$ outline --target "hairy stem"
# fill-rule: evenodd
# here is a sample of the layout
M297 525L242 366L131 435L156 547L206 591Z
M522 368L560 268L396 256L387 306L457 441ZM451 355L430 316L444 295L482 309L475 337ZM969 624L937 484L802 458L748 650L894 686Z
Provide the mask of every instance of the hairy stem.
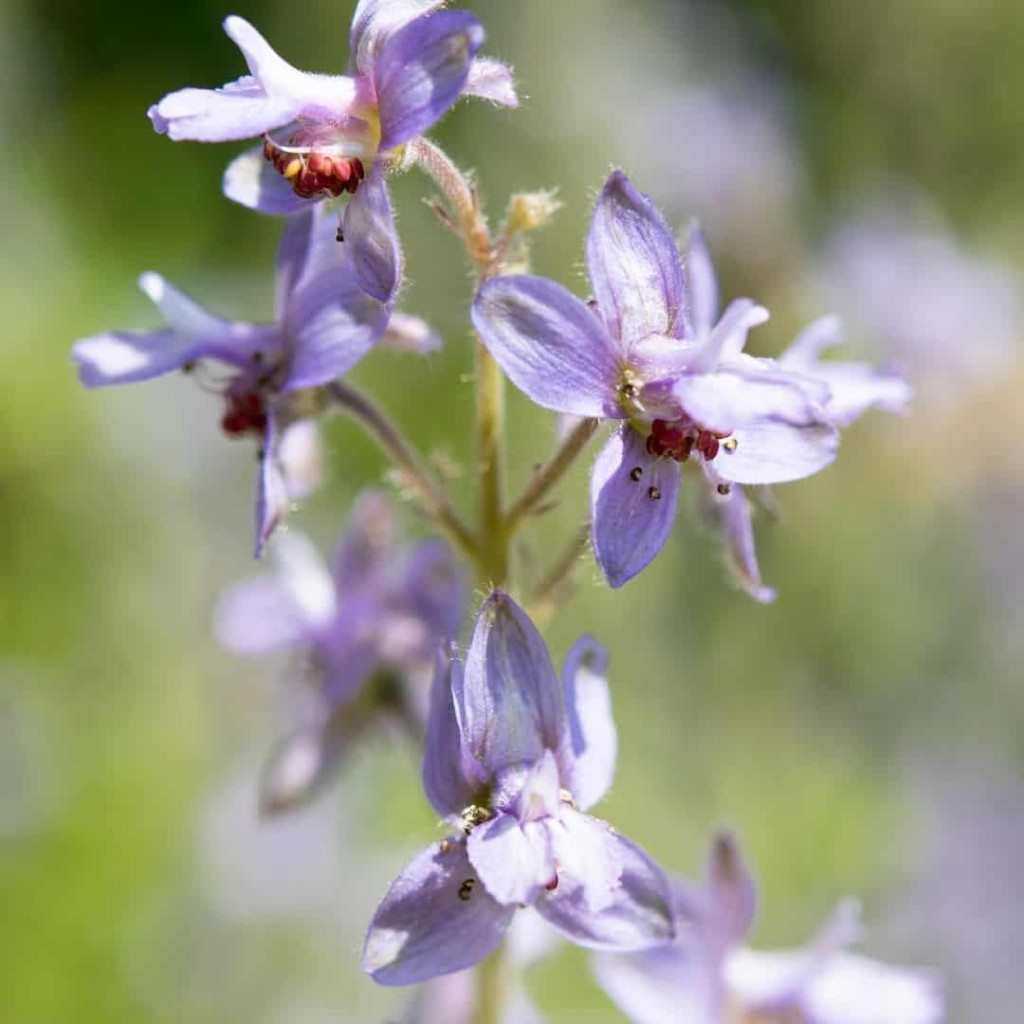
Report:
M507 535L512 536L522 521L538 508L541 502L570 469L597 429L599 421L592 419L585 419L572 429L546 464L539 469L520 496L506 513L504 524Z
M369 433L402 473L416 492L425 509L463 553L475 562L480 559L478 540L452 506L437 479L427 467L419 454L382 409L360 392L344 381L336 381L324 386L332 404L352 417Z
M587 550L590 543L591 528L589 522L581 526L572 537L547 574L538 585L531 596L530 605L531 615L537 623L543 623L556 611L559 598Z

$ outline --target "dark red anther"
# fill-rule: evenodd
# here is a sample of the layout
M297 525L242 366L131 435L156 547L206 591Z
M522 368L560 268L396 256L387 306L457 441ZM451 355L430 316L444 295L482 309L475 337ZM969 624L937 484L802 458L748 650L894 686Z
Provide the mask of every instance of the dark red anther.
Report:
M549 882L545 885L545 889L550 892L556 890L559 883L559 879L557 873L556 873Z
M248 433L253 433L262 436L266 430L267 414L262 396L255 392L240 394L228 392L225 396L227 407L221 421L222 430L230 436L241 436Z

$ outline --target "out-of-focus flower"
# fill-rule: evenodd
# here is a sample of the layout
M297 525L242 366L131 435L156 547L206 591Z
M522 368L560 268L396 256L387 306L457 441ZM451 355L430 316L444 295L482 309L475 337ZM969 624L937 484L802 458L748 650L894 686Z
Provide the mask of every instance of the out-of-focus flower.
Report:
M937 1024L943 1015L942 999L936 978L929 971L891 967L845 951L861 935L857 903L844 900L808 946L789 951L759 952L740 945L751 927L756 907L756 889L735 839L725 833L715 836L703 887L677 882L674 889L675 909L693 924L689 929L678 929L675 942L632 954L600 954L593 959L597 980L625 1014L637 1024Z
M236 159L225 172L224 194L243 205L270 214L288 214L323 199L361 191L364 181L382 177L384 165L396 158L404 144L428 131L464 94L478 96L508 107L518 103L510 69L498 61L475 57L484 40L484 29L470 12L443 9L445 0L360 0L352 21L348 75L328 75L303 72L284 61L249 23L237 16L227 17L223 28L242 52L251 73L217 90L188 88L169 94L148 111L155 128L175 140L234 141L265 135L264 144ZM354 199L346 212L343 229L346 237L359 231L358 202Z
M814 378L742 353L749 329L767 320L768 312L747 298L733 301L720 319L714 272L702 233L696 228L691 236L685 282L679 254L668 226L647 197L637 192L620 170L607 181L597 205L587 247L587 263L596 300L591 308L552 280L528 276L494 278L483 286L473 306L473 320L488 348L511 379L538 404L561 413L616 420L623 424L595 460L591 490L594 551L609 584L620 587L647 566L665 543L675 518L682 463L695 459L714 488L727 494L731 484L764 484L801 479L827 466L835 456L839 434L827 417L828 386Z
M282 466L282 432L317 409L309 391L349 371L374 346L386 328L401 275L401 257L394 234L390 202L381 182L366 187L364 205L375 210L374 222L358 246L338 243L329 213L313 209L289 221L277 253L276 323L258 324L224 320L204 310L154 272L141 275L140 286L160 310L170 326L154 332L103 334L78 341L71 352L84 384L94 387L142 381L176 370L194 372L198 364L210 361L229 367L230 375L212 384L226 403L220 425L229 437L256 437L260 445L260 467L256 514L256 556L287 513L290 501L310 485L309 439L293 438L284 449L291 462Z
M434 808L459 829L455 836L428 847L407 866L389 890L369 927L362 966L381 984L406 985L461 970L484 959L502 939L518 906L530 905L574 943L596 948L635 949L672 937L667 881L647 855L603 822L584 813L605 794L613 775L617 748L605 673L606 653L592 638L581 638L567 658L560 684L541 636L522 610L503 592L494 592L481 608L464 666L452 658L441 659L435 679L423 772L425 790Z
M309 540L295 532L282 535L272 547L274 572L235 585L224 594L215 613L215 634L224 648L241 655L261 656L279 650L292 650L300 655L302 680L312 685L304 721L282 742L265 771L260 800L265 814L285 810L309 799L332 774L357 737L383 717L421 724L426 702L417 691L424 689L439 644L457 634L465 605L465 586L458 564L442 541L424 541L405 551L398 546L393 515L383 494L368 491L358 501L330 568L325 565Z

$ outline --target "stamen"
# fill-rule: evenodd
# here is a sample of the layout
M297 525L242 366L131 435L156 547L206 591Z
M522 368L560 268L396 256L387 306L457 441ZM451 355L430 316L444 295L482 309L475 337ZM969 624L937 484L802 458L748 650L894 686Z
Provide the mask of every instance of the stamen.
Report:
M731 453L735 452L737 450L739 442L736 438L730 438L725 440L722 446L726 452Z
M251 433L261 437L265 434L267 423L267 412L263 397L259 392L239 393L228 391L223 395L228 406L221 420L221 427L229 436L238 437Z
M668 457L680 463L686 462L695 449L708 463L718 455L723 439L730 438L730 432L711 431L702 427L684 414L681 418L675 421L655 420L651 423L651 432L646 441L647 452L656 457ZM734 438L724 443L728 451L734 451L737 445Z
M651 486L648 490L648 497L653 501L658 501L661 497L661 493L659 488L655 486Z
M354 194L365 175L365 167L360 159L334 155L295 144L300 140L296 137L289 140L289 144L280 144L267 137L265 141L263 151L265 159L272 164L276 171L292 184L293 189L301 198L313 198L320 195L340 196L344 191Z
M475 884L475 879L469 878L462 882L458 891L458 897L461 901L465 902L470 900Z
M716 488L717 493L722 496L728 496L731 492L731 486L726 483L719 483Z
M636 466L631 470L629 475L631 480L635 482L639 481L643 474L643 470L641 466Z

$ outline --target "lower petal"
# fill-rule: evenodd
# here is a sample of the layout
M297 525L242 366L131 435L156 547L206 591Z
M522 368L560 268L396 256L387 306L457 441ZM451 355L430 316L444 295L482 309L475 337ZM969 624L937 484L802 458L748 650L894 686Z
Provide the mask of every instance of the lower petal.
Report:
M504 905L532 904L556 877L554 853L548 828L544 822L528 822L522 826L513 815L500 814L489 821L474 828L467 840L467 849L470 860L491 896Z
M745 423L734 430L728 446L723 445L723 450L714 461L714 469L719 478L732 483L755 485L779 483L805 478L825 468L836 458L840 434L834 426L822 423L799 426L773 419L759 419Z
M288 181L280 175L266 159L262 145L243 153L229 164L223 177L222 191L227 198L247 208L269 215L289 215L313 205L320 199L306 199L297 195Z

